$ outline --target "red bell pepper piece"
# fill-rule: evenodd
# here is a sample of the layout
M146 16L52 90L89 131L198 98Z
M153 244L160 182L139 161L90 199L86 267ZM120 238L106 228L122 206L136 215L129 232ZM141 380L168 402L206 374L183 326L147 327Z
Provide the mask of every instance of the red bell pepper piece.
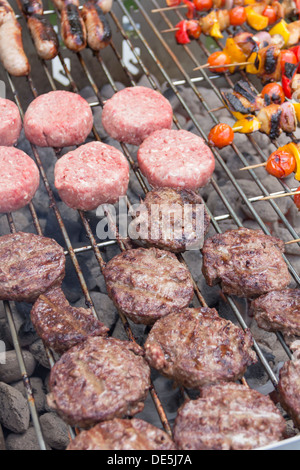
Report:
M166 0L167 6L177 6L181 4L181 0Z
M298 45L299 46L295 46L289 49L292 50L296 56L297 60L299 64L297 71L300 72L300 46Z
M186 5L188 9L187 14L186 12L186 16L188 19L192 19L194 18L196 13L196 9L195 5L192 1L188 0L183 0L183 1Z
M282 75L282 86L284 93L286 97L286 98L291 99L292 97L291 83L291 79L289 79L284 75Z
M176 26L177 30L175 34L175 37L178 44L187 44L191 42L187 31L187 20L181 20Z

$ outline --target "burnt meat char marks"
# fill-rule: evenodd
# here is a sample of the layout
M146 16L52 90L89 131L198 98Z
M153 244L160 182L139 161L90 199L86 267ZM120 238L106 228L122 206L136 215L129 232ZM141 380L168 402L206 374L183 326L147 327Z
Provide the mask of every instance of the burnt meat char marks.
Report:
M279 331L288 336L300 336L300 289L285 289L278 291L273 291L257 298L251 304L251 310L259 327L267 331L274 332Z
M285 410L289 413L293 420L296 426L300 429L300 341L295 341L291 346L291 348L294 352L292 360L286 362L280 370L279 375L279 381L278 386L279 396L281 404Z
M54 240L49 238L29 233L17 232L17 233L6 235L0 237L0 299L32 303L44 292L56 285L60 285L65 275L65 257L63 248Z
M262 394L243 385L232 383L221 383L217 385L204 387L201 391L200 396L197 400L191 400L181 406L176 417L174 428L174 440L178 449L183 450L252 450L279 441L283 439L286 426L285 421L276 407L269 397Z
M119 340L114 338L90 337L87 340L65 352L52 368L50 376L48 400L48 405L55 410L69 424L85 428L96 424L101 421L132 416L142 411L150 386L150 369L143 357L144 352L140 346L132 342Z
M55 287L41 295L34 304L31 313L31 321L38 335L48 347L52 348L56 353L63 353L75 345L83 341L89 336L106 336L109 330L96 318L90 309L72 307L69 303L60 287Z
M200 195L190 190L181 190L170 188L158 188L155 190L149 191L139 207L135 211L134 217L135 229L138 237L138 241L147 245L178 253L191 249L201 248L210 223L210 218L205 208L203 200Z
M175 130L163 129L154 132L148 137L144 141L139 148L137 156L139 166L141 171L152 187L169 187L181 189L189 189L194 190L207 185L211 178L215 168L215 159L211 149L207 146L202 138L190 132L183 130Z
M116 419L100 423L87 431L82 431L69 445L67 450L175 450L175 444L167 433L147 422L136 418L131 419Z
M138 248L125 251L109 261L103 271L108 294L118 309L135 323L152 324L159 318L188 306L194 295L193 281L187 268L184 264L180 263L174 254L166 251L153 248Z
M232 323L220 317L215 309L203 308L195 309L189 308L177 313L173 313L157 321L151 330L145 343L146 358L151 366L156 369L163 375L188 388L197 389L204 385L224 381L234 381L241 378L248 366L257 361L255 353L252 349L253 341L249 330L244 331Z
M286 264L282 256L284 249L284 242L277 238L266 235L260 230L252 230L244 228L227 231L222 234L218 234L206 240L202 249L203 259L203 264L202 271L208 285L212 286L220 282L224 293L248 298L255 297L274 290L278 290L287 287L291 281L291 277Z

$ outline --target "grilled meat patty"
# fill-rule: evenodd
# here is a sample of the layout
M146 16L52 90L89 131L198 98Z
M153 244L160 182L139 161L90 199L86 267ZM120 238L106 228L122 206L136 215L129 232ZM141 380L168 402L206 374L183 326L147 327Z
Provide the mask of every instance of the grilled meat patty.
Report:
M33 303L40 295L56 285L60 285L65 275L65 257L63 249L55 240L34 234L21 232L0 236L0 300L7 300Z
M31 313L31 320L38 335L44 342L48 346L58 353L62 353L84 340L89 336L105 336L109 331L107 327L96 318L90 309L72 307L69 303L60 287L57 286L41 295L34 304Z
M89 430L81 432L68 446L67 450L147 450L175 450L175 444L167 433L147 422L140 419L132 418L134 419L115 419L103 422L98 424Z
M48 405L55 410L67 423L84 428L92 426L101 421L132 416L142 411L144 407L144 403L150 386L150 369L143 356L144 352L141 347L132 342L119 340L114 338L89 337L63 354L53 367L51 371L49 384L50 392L47 397Z
M284 249L284 242L277 238L266 235L260 230L253 230L245 228L233 229L222 234L218 234L206 240L202 249L203 259L203 264L202 271L208 285L212 286L220 282L224 293L248 298L255 297L271 291L285 288L292 281L286 264L282 256Z
M287 361L280 370L279 377L278 390L279 394L280 402L284 409L289 413L293 420L296 426L300 429L300 342L296 341L291 345L291 349L294 349L294 355L293 360Z
M210 218L205 208L203 200L200 195L191 190L181 190L170 188L157 188L147 193L145 199L136 210L134 219L136 224L137 235L139 240L144 242L148 245L174 252L183 252L189 249L201 248L210 223Z
M289 336L293 335L300 336L300 289L282 289L284 290L270 292L255 299L251 304L251 310L254 315L259 327L267 331L275 332L276 331L280 331Z
M178 261L174 254L157 248L138 248L125 251L110 260L103 271L108 294L118 309L135 323L153 324L157 319L188 306L194 296L194 290L191 276L186 266Z
M203 388L199 399L188 401L179 408L174 427L174 440L178 449L185 450L249 450L264 446L271 443L282 439L285 428L285 421L271 399L246 386L234 383L221 383L214 386L207 386Z
M257 361L255 353L251 348L253 343L250 331L244 331L231 322L220 317L215 309L203 308L184 309L178 313L173 313L157 321L151 330L145 343L146 358L151 366L156 369L163 375L189 388L197 389L206 384L222 381L234 381L242 377L247 367Z

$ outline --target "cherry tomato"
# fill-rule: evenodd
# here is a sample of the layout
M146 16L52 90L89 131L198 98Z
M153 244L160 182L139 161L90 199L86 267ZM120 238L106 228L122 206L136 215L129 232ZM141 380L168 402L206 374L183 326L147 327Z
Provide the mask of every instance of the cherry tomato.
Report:
M300 210L300 194L295 194L294 197L294 202L297 208ZM300 191L300 187L296 190L299 191Z
M216 73L223 73L227 71L229 69L226 67L221 67L232 62L228 54L222 51L216 51L209 56L208 61L209 66L211 67L210 70Z
M262 90L261 94L265 101L267 105L274 103L277 104L282 104L285 100L285 95L282 86L277 83L268 83Z
M234 133L232 129L228 124L220 123L212 128L208 136L208 140L211 145L213 145L218 148L222 148L232 143L234 139Z
M201 33L201 28L199 22L196 20L189 20L187 23L187 32L190 38L197 39L200 37Z
M293 155L283 150L277 150L271 154L267 161L266 170L272 175L278 178L284 178L291 174L291 173L295 171L296 167L296 163L295 159Z
M277 14L275 8L270 5L267 5L262 14L263 16L267 17L269 21L269 25L274 24L277 20Z
M201 11L205 11L209 10L213 8L213 0L193 0L193 2L196 8L196 10Z
M285 63L297 64L298 62L297 58L295 53L291 50L285 49L287 50L282 50L280 54L281 68L282 72L285 73Z
M238 7L235 7L229 11L230 24L234 26L239 26L246 22L246 12L245 8L241 6L236 6Z

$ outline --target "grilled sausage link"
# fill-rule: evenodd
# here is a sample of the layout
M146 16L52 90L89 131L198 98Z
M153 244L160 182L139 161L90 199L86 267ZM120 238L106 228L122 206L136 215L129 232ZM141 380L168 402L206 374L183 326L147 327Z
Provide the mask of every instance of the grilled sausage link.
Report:
M43 13L43 5L42 0L17 0L18 8L19 6L20 11L22 11L25 16L30 16L36 14L42 15Z
M106 47L109 43L111 39L111 30L108 21L107 21L103 12L99 6L95 4L91 1L87 1L83 6L82 13L87 32L87 42L89 47L93 50L98 51Z
M61 11L61 34L64 42L68 49L73 51L78 52L86 47L87 43L87 36L85 24L82 17L80 12L77 6L73 4L67 4Z
M78 7L79 7L79 0L53 0L53 2L59 11L61 11L68 5L74 5Z
M30 66L26 55L24 51L22 37L22 30L15 16L14 12L6 0L0 0L0 59L7 72L14 76L21 76L28 75L30 71Z
M113 0L93 0L93 2L99 6L102 9L103 13L107 13L111 11L113 3Z
M10 20L1 25L0 30L0 59L3 65L7 72L14 76L24 76L29 74L30 70L30 66L26 55L23 48L22 35L22 29L17 20Z
M54 58L58 54L59 44L58 38L52 26L43 15L33 15L28 18L27 23L38 54L42 59L46 60L50 60Z

